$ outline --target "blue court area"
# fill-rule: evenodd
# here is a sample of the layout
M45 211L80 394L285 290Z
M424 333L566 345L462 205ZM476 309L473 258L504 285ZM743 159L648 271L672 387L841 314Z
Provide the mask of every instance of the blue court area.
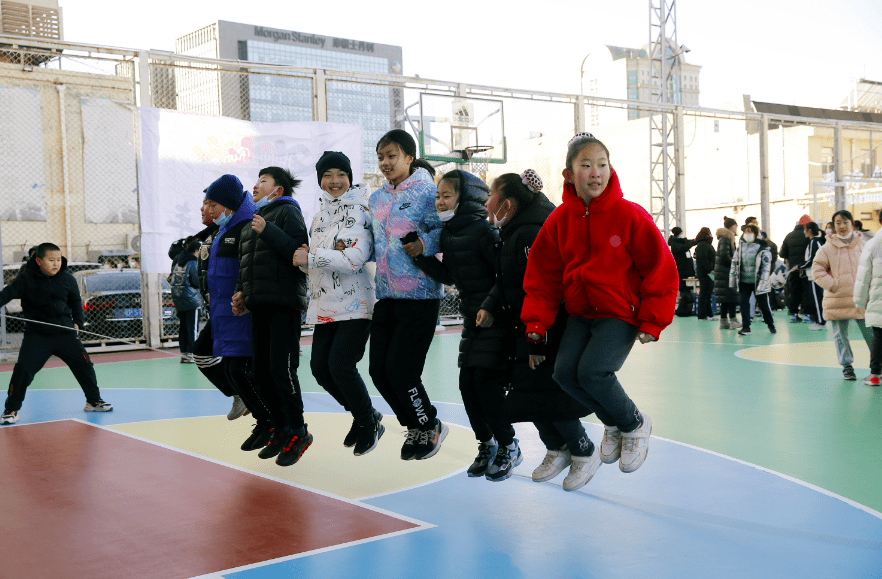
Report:
M324 469L347 489L348 501L420 523L417 529L210 573L203 578L276 579L295 577L433 578L464 577L641 577L682 578L807 577L882 578L882 481L878 477L882 452L882 392L853 382L842 383L839 369L824 362L833 343L799 325L789 326L779 312L779 334L740 338L693 319L677 320L658 345L637 346L621 374L623 384L655 424L647 461L636 473L622 474L615 465L604 465L582 490L567 494L560 486L565 472L550 483L533 483L529 475L546 453L532 425L515 425L526 458L511 479L498 483L468 478L464 471L476 449L468 450L468 422L461 404L456 403L455 333L436 336L424 376L439 409L439 417L458 433L437 456L452 467L428 480L412 476L421 465L413 460L403 472L393 457L403 441L402 432L382 399L374 398L388 428L377 450L363 457L342 459L315 444L298 464L279 474L254 468L255 475L333 495L305 475L309 470ZM83 397L65 368L48 370L37 377L52 378L29 391L20 424L75 418L137 438L145 444L158 444L223 464L215 446L235 444L224 435L176 439L167 432L190 421L199 425L229 411L229 400L211 389L194 386L198 372L171 359L97 364L98 375L114 376L115 384L102 382L102 393L116 408L109 414L82 413ZM330 424L348 424L336 404L309 379L301 366L307 416L314 436L336 449L345 433ZM392 489L378 494L359 494L359 483L368 479L391 483ZM585 426L595 442L602 438L602 427L589 417ZM290 520L321 534L322 520ZM143 433L154 423L159 432L155 441ZM230 424L240 429L251 427L246 417ZM251 471L237 459L228 468ZM814 412L815 404L828 407L825 413Z

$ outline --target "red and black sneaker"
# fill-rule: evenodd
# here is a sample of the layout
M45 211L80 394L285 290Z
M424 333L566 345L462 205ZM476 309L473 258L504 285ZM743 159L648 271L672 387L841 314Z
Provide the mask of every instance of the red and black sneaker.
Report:
M268 442L264 448L258 453L258 457L262 459L268 459L274 457L280 453L282 449L281 438L281 434L279 430L275 428L270 428L271 435Z
M313 443L313 436L307 430L306 424L303 429L304 435L292 435L285 442L281 452L276 460L276 464L280 466L290 466L294 464L298 461L305 451Z

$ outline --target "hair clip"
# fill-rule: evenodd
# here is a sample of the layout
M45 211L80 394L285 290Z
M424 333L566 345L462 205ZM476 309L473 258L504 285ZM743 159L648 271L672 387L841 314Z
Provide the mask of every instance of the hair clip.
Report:
M534 169L526 169L521 175L522 182L528 189L534 193L537 193L541 191L543 186L541 179Z
M592 133L586 132L578 132L568 143L568 147L574 143L580 140L585 139L596 139Z

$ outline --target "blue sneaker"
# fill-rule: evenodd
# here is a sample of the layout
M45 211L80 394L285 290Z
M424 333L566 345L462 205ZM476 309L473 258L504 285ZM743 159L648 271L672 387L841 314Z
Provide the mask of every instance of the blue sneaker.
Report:
M471 466L467 470L468 476L474 478L483 477L495 458L498 450L498 446L495 442L495 440L491 440L490 443L479 442L479 452Z
M814 322L811 316L807 314L805 315L804 316L803 323L807 323L810 324L814 323Z
M521 464L523 457L516 438L513 442L514 449L500 445L495 458L488 469L485 478L490 481L497 482L508 479L512 474L513 468Z
M798 323L802 322L802 319L800 318L798 314L791 314L790 319L790 323Z

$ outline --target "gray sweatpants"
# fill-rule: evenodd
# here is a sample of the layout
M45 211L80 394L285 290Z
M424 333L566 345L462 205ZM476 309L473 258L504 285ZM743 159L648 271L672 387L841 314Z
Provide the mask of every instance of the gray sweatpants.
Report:
M838 361L843 367L852 365L854 358L848 336L849 319L841 320L826 320L831 329L836 349ZM867 328L863 319L854 319L864 339L871 351L873 334L871 328Z

